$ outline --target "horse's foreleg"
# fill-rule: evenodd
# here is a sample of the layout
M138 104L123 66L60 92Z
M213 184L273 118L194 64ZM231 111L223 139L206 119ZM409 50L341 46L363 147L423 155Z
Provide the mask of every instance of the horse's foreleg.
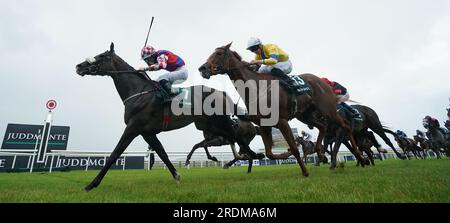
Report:
M85 187L85 190L88 191L92 190L94 188L98 187L105 175L112 165L112 164L116 162L116 161L129 145L138 135L135 130L134 127L129 125L125 130L120 139L114 150L109 157L99 173L96 177L89 185Z
M358 147L353 135L351 131L349 133L347 130L347 135L350 140L352 148L351 150L354 155L355 155L356 159L360 161L363 167L365 166L363 165L369 165L370 163L371 162L363 157L361 152Z
M143 136L146 142L153 147L155 151L167 167L178 185L180 184L181 177L173 165L170 161L166 152L164 148L161 143L156 136L157 135L147 134L143 135Z

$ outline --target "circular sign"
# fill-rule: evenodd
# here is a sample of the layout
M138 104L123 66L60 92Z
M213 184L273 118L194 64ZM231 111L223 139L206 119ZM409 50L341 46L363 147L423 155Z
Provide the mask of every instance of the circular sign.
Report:
M57 104L58 103L54 100L50 100L46 103L46 107L50 110L52 110L56 108Z

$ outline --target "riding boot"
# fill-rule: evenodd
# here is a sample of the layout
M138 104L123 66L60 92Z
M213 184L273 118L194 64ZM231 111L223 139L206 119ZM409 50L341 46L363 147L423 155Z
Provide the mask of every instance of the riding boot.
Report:
M351 106L350 106L344 102L342 102L339 104L348 110L352 113L352 117L357 120L360 121L362 121L362 119L361 115L358 110L357 110Z
M163 101L163 102L167 102L171 100L171 84L168 80L164 79L163 79L159 81L159 82L163 90L161 93L161 94Z
M280 84L287 90L289 94L295 94L295 90L293 87L293 80L281 70L277 68L273 68L271 71L271 74L274 76L278 77L280 80Z
M279 78L280 79L280 83L285 89L288 93L288 94L292 95L289 107L290 107L290 115L288 116L294 116L297 111L297 108L296 91L294 87L295 86L295 82L287 75L281 70L277 68L274 68L271 70L271 74Z

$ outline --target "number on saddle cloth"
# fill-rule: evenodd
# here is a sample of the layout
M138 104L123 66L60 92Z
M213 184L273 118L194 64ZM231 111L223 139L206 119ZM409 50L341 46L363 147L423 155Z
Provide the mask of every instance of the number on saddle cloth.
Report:
M296 75L289 75L289 76L293 81L292 83L295 85L291 86L295 89L299 96L300 95L312 95L312 89L307 82L303 80L300 76Z
M191 98L191 88L182 88L172 87L172 91L174 94L173 98L176 98L180 100L179 104L185 106L190 106L192 105Z

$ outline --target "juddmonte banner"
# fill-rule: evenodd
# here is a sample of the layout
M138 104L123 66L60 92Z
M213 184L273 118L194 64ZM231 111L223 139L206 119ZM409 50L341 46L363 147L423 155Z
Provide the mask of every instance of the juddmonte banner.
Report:
M105 164L108 158L106 157L86 157L72 156L54 156L56 157L49 156L44 164L39 164L35 163L33 167L36 171L38 169L42 170L43 169L48 170L51 165L54 170L56 170L59 168L72 170L101 169ZM0 156L0 172L16 170L29 170L31 167L31 162L30 157L24 156L19 156L15 158L12 156ZM143 155L138 157L120 157L111 167L111 169L144 169L144 159Z
M8 124L5 134L1 149L35 149L36 143L41 141L43 129L43 125L34 125L12 124ZM69 136L70 127L64 126L51 126L50 135L48 142L47 150L66 150Z

